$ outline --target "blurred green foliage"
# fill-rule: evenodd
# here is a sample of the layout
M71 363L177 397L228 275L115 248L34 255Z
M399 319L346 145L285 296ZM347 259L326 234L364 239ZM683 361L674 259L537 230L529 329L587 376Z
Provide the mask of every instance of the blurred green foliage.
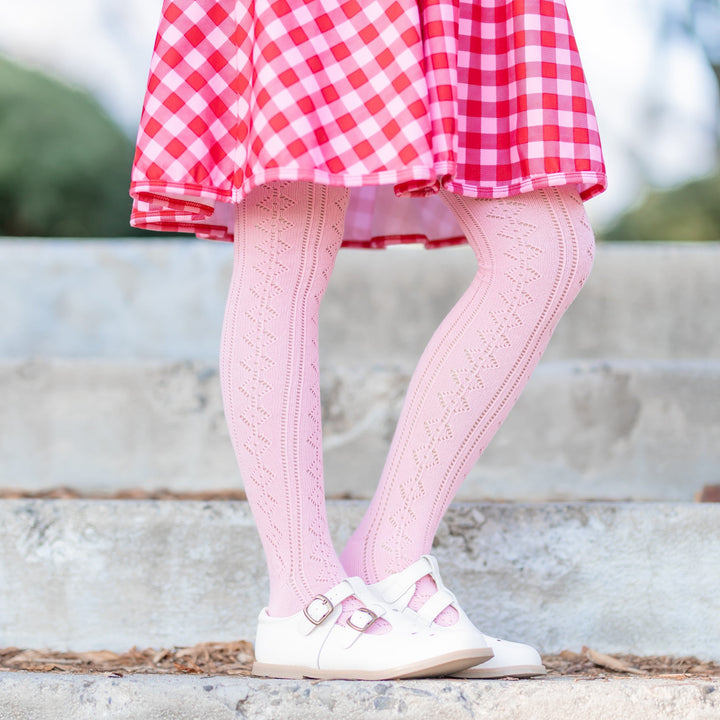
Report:
M105 237L147 234L129 227L131 202L127 192L134 148L132 142L89 95L39 73L21 67L0 57L0 235L76 237ZM613 241L720 241L720 178L719 174L666 191L652 191L640 205L623 215L600 236L602 240Z
M131 204L128 195L129 178L134 148L131 142L88 94L71 88L59 82L0 58L0 235L95 237L100 236L121 236L131 234L128 222Z
M651 192L640 205L620 217L617 222L601 235L601 239L609 241L670 241L681 242L720 241L720 173L713 176L688 183L672 190Z

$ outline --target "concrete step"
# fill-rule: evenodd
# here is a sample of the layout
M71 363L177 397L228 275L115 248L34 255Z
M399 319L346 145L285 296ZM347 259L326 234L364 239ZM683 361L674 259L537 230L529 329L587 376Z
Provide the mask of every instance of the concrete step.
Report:
M567 678L547 678L521 682L436 679L392 682L306 681L265 680L253 678L132 675L120 678L98 676L19 673L1 673L0 678L0 720L96 720L100 717L116 720L145 720L149 718L171 718L177 720L315 720L331 716L349 720L396 720L400 718L431 720L440 717L452 720L576 720L579 716L587 720L714 720L720 715L720 679L707 680L647 679L582 680Z
M720 660L720 554L720 504L473 504L453 505L440 528L434 545L445 579L472 618L489 633L531 642L543 652L578 651L584 644L599 651L652 655L696 656L707 660ZM265 565L248 506L243 502L0 500L0 645L75 651L192 645L200 641L253 640L257 614L267 598ZM338 501L328 504L334 542L341 548L366 508L361 502Z
M574 500L590 499L689 500L706 484L716 484L720 457L720 362L716 361L641 362L637 361L544 363L539 367L509 419L467 479L457 499ZM75 359L0 362L0 485L35 490L64 485L87 491L133 488L185 490L237 489L241 484L223 416L217 369L213 364ZM381 366L328 366L322 372L324 410L326 490L329 496L371 497L380 474L412 367L398 364Z
M72 356L216 361L223 313L233 252L230 244L187 240L118 240L0 239L0 306L4 310L3 332L0 338L0 357L14 358ZM720 358L720 244L629 244L599 246L595 266L588 284L559 327L546 356L548 360L606 357L620 359L681 359ZM475 261L468 247L433 251L406 247L380 251L342 250L324 302L320 321L325 364L415 362L436 326L466 287L474 271Z

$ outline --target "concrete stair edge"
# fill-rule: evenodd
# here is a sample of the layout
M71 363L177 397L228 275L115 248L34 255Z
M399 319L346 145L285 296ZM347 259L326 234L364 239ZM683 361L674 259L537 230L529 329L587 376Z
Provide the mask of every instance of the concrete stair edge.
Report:
M443 576L468 612L487 633L534 643L543 653L590 646L600 651L720 658L720 642L713 630L720 615L720 597L717 592L717 549L720 538L720 506L714 504L634 503L553 503L533 505L462 503L451 507L437 534L433 550L440 560ZM125 650L133 645L158 647L254 638L255 619L267 596L265 564L248 506L242 502L0 500L0 645L77 650ZM364 512L364 502L333 501L327 507L336 546L342 547Z
M504 681L474 681L438 679L372 682L332 681L319 682L209 676L192 677L182 676L130 675L120 678L91 675L68 675L25 673L0 673L0 720L96 720L99 716L121 720L171 717L175 720L278 720L310 720L330 716L351 720L393 720L410 717L414 720L516 720L521 717L536 720L602 720L625 718L640 720L716 720L720 711L720 677L712 680L645 678L598 680L571 678L550 678L520 682Z
M564 500L596 499L691 500L704 485L716 483L720 457L720 360L648 361L555 361L540 365L508 419L460 490L459 499ZM107 491L135 487L180 491L235 489L242 485L224 421L217 367L203 362L113 361L102 359L0 360L0 481L1 485L37 490L67 485L80 490ZM322 374L326 492L330 496L370 497L380 475L412 368L390 364L371 367L346 365L325 368Z
M52 238L0 240L0 306L5 309L6 326L0 340L1 357L101 355L216 359L232 260L230 244L183 239L72 240ZM639 243L598 246L594 269L584 289L559 326L548 350L547 358L615 356L630 357L720 357L720 315L705 310L720 305L720 243L655 245ZM380 358L416 360L436 326L468 284L476 264L469 248L454 248L438 252L402 248L379 252L341 251L321 312L322 356L333 362L347 358L361 358L368 363Z

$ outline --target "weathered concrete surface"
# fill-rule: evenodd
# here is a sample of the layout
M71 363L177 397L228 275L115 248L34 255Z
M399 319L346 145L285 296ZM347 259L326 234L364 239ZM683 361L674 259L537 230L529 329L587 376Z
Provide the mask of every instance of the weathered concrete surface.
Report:
M77 356L216 361L233 251L228 243L154 239L150 240L0 240L0 305L4 312L3 332L0 338L0 357ZM599 246L594 269L585 289L561 323L546 355L547 359L586 358L669 359L720 358L720 243L686 244L629 244ZM415 362L436 326L466 287L474 271L474 259L469 248L452 248L438 252L412 248L397 248L380 252L342 250L323 305L321 320L322 350L325 364L361 363Z
M604 363L541 363L511 414L467 478L458 495L458 500L580 500L584 499L691 500L704 485L717 483L720 464L720 362L624 362ZM327 373L325 385L326 473L328 493L370 498L380 475L401 406L408 375L399 370L354 372L348 368L335 368Z
M183 488L238 487L240 480L224 418L216 368L182 363L168 364L126 361L122 363L89 361L58 360L0 364L0 483L29 489L65 485L81 489L109 489L133 486Z
M0 720L96 720L101 717L117 720L312 720L331 716L348 720L436 720L439 716L451 720L626 720L715 720L720 714L720 680L624 679L598 680L544 679L516 682L507 681L423 680L385 682L311 681L285 681L250 678L132 675L117 679L100 676L0 673Z
M437 535L435 547L446 583L456 592L467 612L489 633L531 642L547 653L588 645L600 651L684 655L720 660L720 505L714 504L460 504L451 508ZM0 501L0 646L125 650L133 645L159 647L254 637L255 618L267 595L264 560L247 505L239 502L29 501ZM364 512L364 503L337 501L329 504L331 528L338 547L342 547Z
M720 464L720 360L716 361L541 363L514 411L460 489L459 499L573 500L578 499L690 500L704 485L717 483ZM241 483L225 424L216 367L210 364L66 359L49 361L0 362L0 485L35 490L66 484L82 490L109 490L132 487L190 490L237 488ZM345 366L325 367L322 372L326 484L329 496L371 497L380 475L412 368L408 366Z

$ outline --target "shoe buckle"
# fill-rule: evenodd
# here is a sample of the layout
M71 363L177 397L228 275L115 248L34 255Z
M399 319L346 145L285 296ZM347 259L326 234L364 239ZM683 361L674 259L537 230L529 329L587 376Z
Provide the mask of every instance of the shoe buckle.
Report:
M316 626L320 625L332 612L334 610L334 606L330 600L325 596L321 594L317 594L304 608L303 611L304 615L309 622ZM322 605L322 615L318 618L311 616L311 608L316 602L320 602Z
M368 608L362 607L354 611L350 618L348 618L346 622L347 626L361 633L365 632L380 618L377 614ZM352 618L356 616L357 613L361 613L366 616L367 620L363 625L360 625L353 623Z

